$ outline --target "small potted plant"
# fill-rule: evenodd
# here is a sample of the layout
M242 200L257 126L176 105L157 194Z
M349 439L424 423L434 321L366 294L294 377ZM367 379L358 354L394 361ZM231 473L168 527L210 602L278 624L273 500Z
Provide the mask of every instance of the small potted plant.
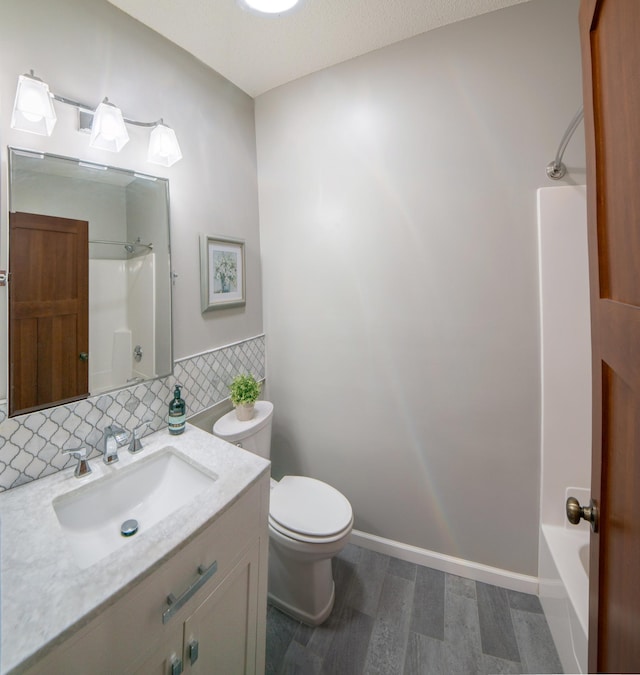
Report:
M256 380L253 375L238 375L232 382L230 386L230 398L236 409L236 414L239 421L247 421L253 418L254 411L254 405L260 393L261 389L260 385Z

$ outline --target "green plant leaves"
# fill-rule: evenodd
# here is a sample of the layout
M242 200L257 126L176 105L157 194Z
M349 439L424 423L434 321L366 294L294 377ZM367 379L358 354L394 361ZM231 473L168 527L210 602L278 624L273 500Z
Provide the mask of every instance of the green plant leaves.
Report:
M257 399L261 390L261 386L255 379L253 375L238 375L232 382L230 386L230 397L233 405L254 403Z

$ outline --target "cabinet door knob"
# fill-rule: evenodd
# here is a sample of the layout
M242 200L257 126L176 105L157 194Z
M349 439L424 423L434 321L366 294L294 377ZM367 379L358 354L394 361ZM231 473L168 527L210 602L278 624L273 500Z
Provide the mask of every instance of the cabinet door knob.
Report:
M197 640L192 640L189 644L189 655L191 666L198 660L198 651L199 645Z

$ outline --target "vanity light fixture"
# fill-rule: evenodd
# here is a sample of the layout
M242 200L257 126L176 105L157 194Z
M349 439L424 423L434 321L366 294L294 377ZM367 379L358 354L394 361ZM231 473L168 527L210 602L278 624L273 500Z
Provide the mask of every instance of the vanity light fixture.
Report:
M164 124L162 118L159 123L153 130L150 135L148 154L148 161L152 163L169 167L170 166L181 159L182 155L174 130Z
M175 133L162 119L151 122L142 122L124 117L122 111L105 98L95 109L83 103L50 92L48 85L34 75L33 69L30 73L19 77L11 124L12 128L37 134L50 136L56 123L56 116L53 104L53 100L78 108L81 130L90 128L91 134L89 143L91 147L116 152L120 151L129 140L126 124L152 128L147 159L152 163L168 167L181 159L182 155Z
M111 104L106 97L94 112L89 145L97 149L108 150L114 152L119 152L129 140L129 136L120 109Z
M34 75L33 69L30 73L19 77L11 122L12 128L37 134L50 136L56 123L57 119L48 85Z
M243 0L244 4L256 12L267 14L278 14L286 12L293 8L297 4L299 0Z

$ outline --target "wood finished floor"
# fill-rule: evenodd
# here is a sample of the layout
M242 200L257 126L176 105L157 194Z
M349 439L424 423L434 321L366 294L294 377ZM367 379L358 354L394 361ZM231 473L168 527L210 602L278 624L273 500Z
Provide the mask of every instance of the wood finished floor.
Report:
M310 628L269 606L267 617L267 675L467 675L499 673L561 673L562 669L538 598L419 566L349 544L334 561L334 578L336 585L336 603L331 616L321 627Z

